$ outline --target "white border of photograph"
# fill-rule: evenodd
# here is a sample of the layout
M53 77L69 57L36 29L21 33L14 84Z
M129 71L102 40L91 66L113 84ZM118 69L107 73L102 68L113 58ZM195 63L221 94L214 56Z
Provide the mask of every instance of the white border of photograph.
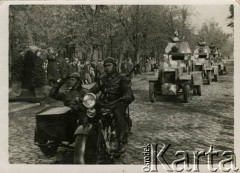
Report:
M1 83L0 94L0 155L0 172L5 173L16 172L20 173L45 172L59 172L57 173L66 172L76 173L95 172L102 172L106 173L111 172L119 173L134 172L143 172L142 167L144 165L38 165L16 164L9 164L8 143L8 89L9 91L8 82L8 36L9 38L8 29L8 15L9 5L14 4L103 4L107 5L116 4L125 4L132 5L137 4L146 5L150 4L155 5L225 5L235 4L234 13L234 51L234 147L237 161L236 164L240 168L240 139L239 141L240 133L240 117L239 113L240 103L238 99L240 95L240 58L240 13L240 5L235 0L160 0L124 0L120 1L114 0L94 0L59 1L55 0L49 1L16 1L0 1L0 53L1 57L0 64L0 79ZM207 167L207 165L200 165L200 172L210 172ZM166 172L160 164L158 167L158 172Z

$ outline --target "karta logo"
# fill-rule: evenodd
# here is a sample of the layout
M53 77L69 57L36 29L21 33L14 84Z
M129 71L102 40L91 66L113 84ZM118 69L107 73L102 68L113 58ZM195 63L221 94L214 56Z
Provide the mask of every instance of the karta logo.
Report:
M179 158L175 160L171 163L168 163L164 158L164 153L165 155L170 146L170 144L166 145L164 143L160 151L158 153L158 144L149 144L143 147L144 151L143 150L144 160L143 171L146 172L158 172L157 165L158 167L158 162L164 169L170 172L175 172L173 171L179 172L186 171L199 172L199 158L202 157L207 157L207 163L206 163L209 171L212 172L216 172L218 169L224 172L228 172L231 170L236 172L240 169L236 166L236 158L235 154L231 151L229 151L213 150L213 146L211 144L208 151L206 153L204 150L200 151L194 151L190 152L182 151L176 151L175 156ZM218 167L214 167L213 162L213 156L215 157L219 157L223 160L219 160ZM191 167L190 168L189 159L189 155L193 154L193 163ZM179 156L183 156L180 159Z

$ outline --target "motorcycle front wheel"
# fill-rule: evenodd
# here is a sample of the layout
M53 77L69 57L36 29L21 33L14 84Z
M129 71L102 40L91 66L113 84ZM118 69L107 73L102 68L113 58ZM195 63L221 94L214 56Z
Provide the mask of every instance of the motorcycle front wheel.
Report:
M56 154L59 144L54 142L50 143L47 141L46 142L42 142L39 146L40 149L42 153L46 156L52 156Z
M87 135L83 134L78 135L76 136L74 152L74 164L97 164L98 156L98 143L97 145L98 134L96 131L92 130Z

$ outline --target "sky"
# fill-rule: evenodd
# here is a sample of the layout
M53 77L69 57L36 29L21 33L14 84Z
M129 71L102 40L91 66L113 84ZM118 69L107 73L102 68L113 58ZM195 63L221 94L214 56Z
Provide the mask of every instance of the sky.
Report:
M193 25L197 26L197 28L200 28L202 24L206 21L209 21L213 19L214 21L218 22L220 27L222 28L224 32L229 33L233 33L232 28L228 27L227 28L228 21L226 20L227 18L230 14L228 5L195 5L190 7L194 10L193 11L194 15L191 16L191 20L190 20Z

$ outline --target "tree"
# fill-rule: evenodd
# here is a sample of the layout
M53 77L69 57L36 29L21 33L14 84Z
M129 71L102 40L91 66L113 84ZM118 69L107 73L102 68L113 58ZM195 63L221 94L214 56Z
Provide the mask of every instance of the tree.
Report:
M227 18L229 21L230 19L230 21L227 26L230 27L234 28L234 5L233 4L229 6L229 10L230 14Z
M139 62L140 57L152 57L156 58L161 57L170 38L175 30L180 31L180 36L185 36L191 47L194 48L198 36L194 34L195 32L194 26L191 25L189 18L192 14L192 9L187 6L139 5L115 5L111 6L103 5L20 5L16 6L10 6L10 23L9 27L10 39L10 60L17 55L20 50L24 50L29 46L33 44L45 49L52 46L55 50L65 50L65 55L71 59L77 55L83 60L93 60L94 58L103 59L108 56L116 58L121 63L124 58L132 57L134 62ZM221 37L226 38L215 22L215 24L206 24L201 30L207 39L218 42L219 46L224 46ZM217 37L207 33L212 31L220 37Z
M232 39L231 34L228 34L224 33L221 27L219 27L218 23L214 21L209 21L211 22L205 22L202 26L202 27L199 32L199 37L203 37L207 43L208 41L209 45L210 43L214 43L220 50L225 50L222 52L226 55L228 55L232 53L233 51L233 46L231 47L227 46L228 44L231 45L232 41ZM226 48L228 47L228 51Z

